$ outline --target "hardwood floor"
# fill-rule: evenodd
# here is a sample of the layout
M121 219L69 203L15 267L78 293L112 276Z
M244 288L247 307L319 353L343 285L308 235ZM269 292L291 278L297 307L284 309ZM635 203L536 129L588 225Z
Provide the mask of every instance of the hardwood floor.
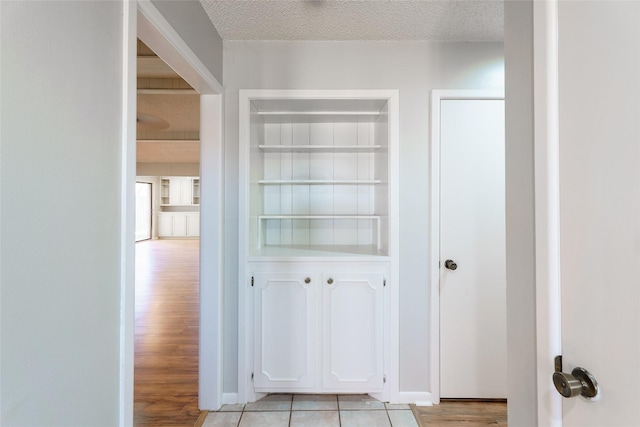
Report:
M412 409L421 427L481 427L492 426L507 427L507 407L506 402L500 401L470 401L442 400L440 405L436 405L429 407L417 407L412 405Z
M134 423L135 427L154 426L194 426L200 414L198 407L198 344L199 322L199 240L150 240L136 243L136 279L134 397Z

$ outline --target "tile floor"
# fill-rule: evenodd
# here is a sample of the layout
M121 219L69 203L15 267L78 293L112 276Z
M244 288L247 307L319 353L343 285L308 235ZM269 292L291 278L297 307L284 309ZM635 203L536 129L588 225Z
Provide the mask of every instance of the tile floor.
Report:
M218 411L209 413L202 427L419 427L408 405L391 405L380 402L367 395L335 395L271 394L258 401L244 405L225 405Z

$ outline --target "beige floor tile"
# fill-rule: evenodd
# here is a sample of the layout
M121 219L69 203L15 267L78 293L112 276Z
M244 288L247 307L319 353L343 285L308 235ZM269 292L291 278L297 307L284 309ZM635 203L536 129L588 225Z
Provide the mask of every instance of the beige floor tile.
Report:
M312 411L319 410L329 410L338 411L337 395L322 395L294 395L292 407L293 411L300 410L308 410Z
M395 404L385 403L385 406L387 410L406 410L410 409L410 408L409 404Z
M367 395L338 395L339 409L342 410L367 410L386 409L383 403Z
M340 411L340 415L341 427L392 427L386 410L355 410L353 411Z
M417 422L411 410L390 410L388 413L389 419L390 417L392 427L418 427Z
M227 405L223 405L219 412L242 412L244 409L245 404L225 404Z
M295 411L291 413L291 418L290 427L340 427L340 423L338 411Z
M239 427L289 427L290 412L279 411L277 412L243 412L240 422Z
M241 412L210 412L207 416L204 422L202 427L236 427L240 418L242 414Z
M292 395L288 394L271 394L255 402L247 403L245 407L245 411L291 411Z

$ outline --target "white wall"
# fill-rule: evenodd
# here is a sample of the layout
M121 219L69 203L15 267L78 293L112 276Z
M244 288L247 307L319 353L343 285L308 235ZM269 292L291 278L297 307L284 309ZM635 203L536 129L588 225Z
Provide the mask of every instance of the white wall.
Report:
M400 390L404 392L429 392L429 315L428 284L429 166L429 102L431 89L502 89L504 80L502 43L354 42L238 42L224 42L226 189L225 207L226 231L229 236L237 235L238 202L236 189L238 185L238 89L400 89L400 234ZM237 391L237 250L237 239L228 238L225 246L224 391L230 393Z
M3 2L1 20L1 120L1 224L0 229L1 343L1 400L0 425L5 426L117 426L119 413L120 329L120 217L122 68L122 3L110 1L72 2Z

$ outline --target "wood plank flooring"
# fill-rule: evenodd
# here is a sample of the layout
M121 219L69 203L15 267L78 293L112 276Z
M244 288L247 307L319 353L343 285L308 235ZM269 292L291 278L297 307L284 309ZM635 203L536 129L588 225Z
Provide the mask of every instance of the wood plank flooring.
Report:
M441 400L441 404L428 407L417 407L412 405L412 409L421 427L481 427L492 426L507 427L507 404L503 401L473 401Z
M199 240L149 240L136 243L136 281L134 387L134 427L194 426L200 414L198 407L198 349L199 317Z

